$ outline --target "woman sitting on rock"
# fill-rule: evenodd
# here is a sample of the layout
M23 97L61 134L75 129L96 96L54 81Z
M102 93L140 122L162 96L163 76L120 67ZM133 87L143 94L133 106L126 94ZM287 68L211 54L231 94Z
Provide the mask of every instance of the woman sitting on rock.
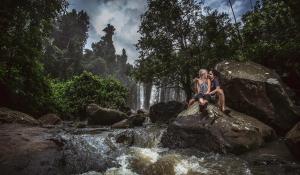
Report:
M218 105L221 111L225 112L225 96L223 91L220 87L220 84L216 75L217 75L217 72L214 70L210 70L208 76L211 82L211 88L209 94L211 99L215 99L217 95L218 99Z
M199 101L200 106L204 107L208 102L204 97L209 94L210 90L210 79L208 79L207 72L207 70L205 69L200 69L199 72L199 78L195 80L197 87L197 92L195 96L189 101L189 105L187 106L191 106L195 101Z

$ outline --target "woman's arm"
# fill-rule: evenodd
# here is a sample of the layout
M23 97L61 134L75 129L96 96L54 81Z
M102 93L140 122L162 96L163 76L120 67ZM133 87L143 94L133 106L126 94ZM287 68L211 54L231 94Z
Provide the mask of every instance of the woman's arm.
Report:
M210 79L207 79L208 88L206 93L204 94L209 94L210 92L211 87L211 83Z
M199 80L198 78L196 81L197 85L196 83L197 87L197 94L201 93L200 92L200 88L199 83L200 85Z

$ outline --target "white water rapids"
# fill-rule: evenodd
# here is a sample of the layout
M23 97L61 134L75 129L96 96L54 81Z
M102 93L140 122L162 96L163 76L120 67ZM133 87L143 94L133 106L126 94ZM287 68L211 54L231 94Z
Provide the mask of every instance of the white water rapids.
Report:
M62 134L63 139L66 140L75 148L74 153L82 155L84 160L95 160L103 163L104 167L101 171L96 171L91 169L81 173L81 175L202 175L204 174L211 175L215 174L250 175L251 173L246 161L234 156L228 155L223 155L212 153L203 153L192 149L170 150L166 148L162 148L160 144L160 140L167 127L165 126L147 125L149 126L131 129L125 129L97 131L94 132L90 131L86 131L76 132L76 134L69 132ZM75 166L86 166L87 162L80 161L73 165Z

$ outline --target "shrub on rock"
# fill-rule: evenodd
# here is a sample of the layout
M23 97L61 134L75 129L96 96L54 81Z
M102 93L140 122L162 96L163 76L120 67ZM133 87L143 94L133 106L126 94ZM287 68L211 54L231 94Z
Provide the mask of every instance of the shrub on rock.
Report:
M56 105L62 113L70 113L76 116L84 117L86 106L91 103L95 103L103 107L107 107L111 108L118 109L125 106L126 98L128 94L127 89L118 81L112 78L102 78L99 76L87 72L83 72L80 76L75 76L70 80L66 82L54 82L52 83L54 98Z

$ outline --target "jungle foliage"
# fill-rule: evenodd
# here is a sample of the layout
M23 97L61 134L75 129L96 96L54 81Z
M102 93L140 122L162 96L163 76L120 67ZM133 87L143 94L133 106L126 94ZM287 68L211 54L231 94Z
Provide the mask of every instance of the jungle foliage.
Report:
M264 65L276 71L281 75L289 76L294 75L300 78L300 57L300 46L299 19L299 14L296 10L295 3L290 1L274 0L276 1L267 0L257 1L254 9L248 12L242 17L242 21L237 23L233 22L226 13L221 13L204 6L202 1L188 0L159 0L161 1L148 0L148 9L142 16L139 32L142 36L137 45L140 53L140 57L136 62L136 66L133 72L134 77L138 80L144 82L153 81L156 85L171 86L178 84L185 92L188 99L191 97L191 81L196 75L197 71L201 68L211 68L219 61L230 59L235 59L241 61L245 61L250 60Z
M122 55L116 55L112 40L113 33L108 32L96 45L97 50L83 52L88 37L89 21L89 17L86 12L73 10L67 11L68 2L64 0L24 0L20 1L14 0L5 0L1 3L0 12L0 53L1 57L0 62L0 105L33 114L36 116L49 112L59 112L65 114L77 115L83 111L87 103L93 101L105 107L118 108L123 106L128 95L124 85L130 84L130 78L125 74L131 67L128 65L126 52L124 49ZM104 76L101 78L93 74L84 72L84 70L92 71L95 74ZM112 75L111 67L115 68L116 75ZM103 30L113 28L112 24ZM104 53L106 54L98 54L98 52ZM109 67L105 70L103 67ZM96 60L104 60L99 62Z
M128 97L128 91L120 82L115 79L111 77L105 78L95 75L89 72L84 71L83 73L78 76L74 76L73 78L66 81L52 81L51 85L53 92L53 101L55 102L55 106L57 110L61 115L66 117L71 116L79 117L83 118L85 114L85 109L87 105L91 103L95 103L103 107L119 109L125 106L127 95Z

